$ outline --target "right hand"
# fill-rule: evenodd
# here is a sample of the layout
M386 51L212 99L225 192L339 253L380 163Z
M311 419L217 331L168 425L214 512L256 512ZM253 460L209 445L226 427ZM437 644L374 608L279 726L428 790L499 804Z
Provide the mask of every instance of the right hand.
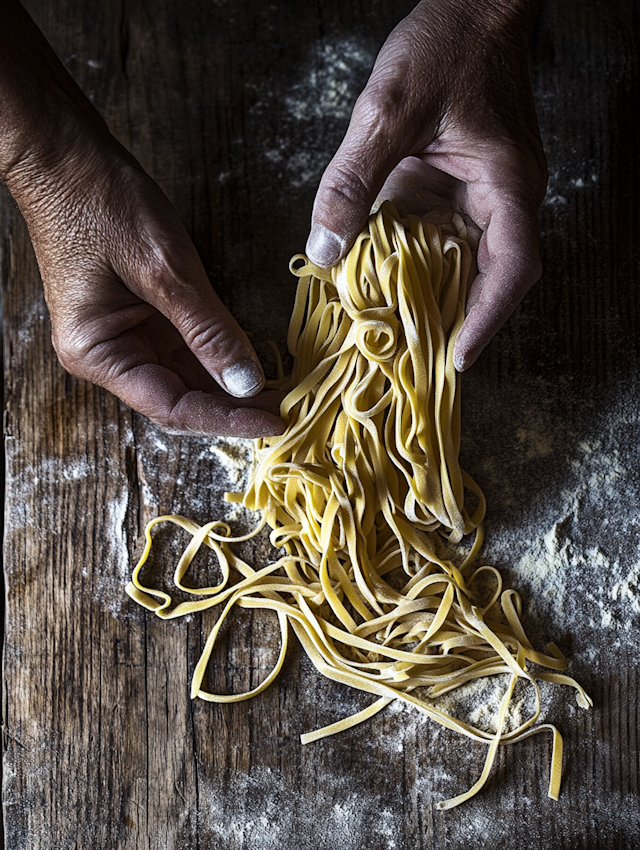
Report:
M471 365L541 274L536 211L545 194L547 174L528 77L527 62L528 37L537 4L534 0L424 0L392 32L380 52L367 85L357 101L346 136L322 178L315 201L306 255L319 266L334 266L349 250L383 185L399 164L404 176L407 170L423 174L424 190L469 215L481 231L477 260L479 272L471 287L467 304L468 315L456 341L454 361L460 372ZM422 161L422 169L409 166L413 157Z

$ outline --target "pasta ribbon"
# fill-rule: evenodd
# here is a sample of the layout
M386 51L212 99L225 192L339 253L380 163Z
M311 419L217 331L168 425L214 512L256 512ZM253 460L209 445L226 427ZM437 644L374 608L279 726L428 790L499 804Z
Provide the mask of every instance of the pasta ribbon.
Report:
M285 434L256 441L254 466L242 504L263 518L253 533L234 539L227 524L215 521L200 527L183 517L169 516L152 521L146 531L146 547L126 590L134 600L165 619L224 605L193 674L192 696L215 702L235 702L261 693L278 675L286 652L289 624L318 671L331 679L372 694L376 699L366 710L301 737L305 744L367 720L394 700L404 701L443 726L489 746L483 772L471 790L438 805L445 810L465 801L485 785L499 745L516 742L545 729L554 734L549 796L558 799L563 743L556 727L537 723L540 712L539 680L572 686L582 707L592 704L582 688L563 672L568 662L554 644L546 654L534 649L521 626L521 597L513 590L503 590L500 575L492 566L472 567L481 544L485 502L479 486L460 468L460 378L453 365L453 346L463 320L471 257L462 220L455 216L450 226L437 226L417 217L402 219L387 201L370 219L345 259L332 271L317 268L304 256L293 257L290 270L300 279L287 342L294 359L293 387L281 405ZM272 673L251 692L231 695L213 694L203 688L203 679L221 626L235 606L274 611L281 630L281 652ZM151 528L164 520L176 524L193 536L175 571L175 586L195 598L174 605L170 594L145 587L140 576L152 545ZM472 681L502 674L509 676L493 734L447 714L437 706L437 698ZM233 553L232 544L256 534L268 526L271 542L283 555L257 571ZM202 545L213 551L223 577L218 585L194 590L182 581ZM518 678L532 687L534 710L516 729L507 731L507 714ZM475 530L475 541L460 567L440 556L443 536L455 544ZM481 605L480 580L495 584L493 595ZM471 516L465 506L465 490L476 503Z

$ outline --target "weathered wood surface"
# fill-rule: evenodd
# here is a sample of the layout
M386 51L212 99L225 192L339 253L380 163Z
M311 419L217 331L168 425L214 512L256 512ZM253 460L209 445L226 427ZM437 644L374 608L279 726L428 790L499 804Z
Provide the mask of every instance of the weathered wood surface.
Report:
M5 557L7 600L4 670L4 813L7 850L177 848L384 850L478 847L602 850L639 846L637 567L639 557L638 384L638 6L633 0L555 0L544 7L532 50L533 81L552 176L543 214L545 277L465 381L465 464L487 490L489 513L487 553L515 585L528 586L522 563L532 526L554 534L555 555L566 563L563 606L554 598L529 611L528 627L577 657L570 671L586 685L596 704L589 714L576 710L571 694L549 695L547 715L565 734L565 778L559 804L545 798L550 744L544 735L503 750L483 795L449 813L436 813L435 802L469 787L479 775L486 751L407 712L392 712L325 742L301 748L299 735L366 705L368 698L322 680L294 647L279 683L255 700L225 707L188 700L189 677L205 638L208 619L162 623L124 597L124 584L140 548L143 525L158 512L181 512L203 522L219 514L219 494L228 486L209 441L166 437L104 392L65 375L50 346L48 320L25 228L8 197L2 199L2 273L4 304L7 483ZM186 222L212 279L269 364L267 338L283 341L294 287L286 272L287 258L304 244L314 186L346 126L350 107L386 34L413 4L346 2L98 2L32 0L26 4L64 62L121 138L164 187ZM256 685L276 655L277 637L272 621L246 616L226 636L209 674L213 688L239 690ZM163 535L157 567L170 564L178 548ZM595 585L583 578L597 559L603 566ZM613 574L629 579L614 601Z

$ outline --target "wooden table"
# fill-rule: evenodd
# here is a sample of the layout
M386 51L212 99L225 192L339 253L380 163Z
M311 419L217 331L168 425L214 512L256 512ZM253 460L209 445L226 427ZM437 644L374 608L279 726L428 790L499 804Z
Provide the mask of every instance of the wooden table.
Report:
M321 679L294 645L279 682L253 701L221 707L189 700L189 679L211 622L205 617L163 624L124 596L124 585L141 547L144 523L159 512L180 512L202 522L220 515L220 493L228 484L211 441L166 436L104 392L68 376L54 357L38 274L24 224L7 196L1 210L7 486L5 554L7 601L4 668L4 813L7 850L224 848L228 850L406 850L473 847L596 850L639 847L637 566L639 558L638 345L638 4L632 0L552 0L543 9L532 48L532 75L551 178L543 215L545 277L464 382L464 464L485 488L489 505L487 556L530 601L527 627L575 657L571 670L595 699L590 714L577 709L568 690L548 697L547 714L565 733L565 775L559 803L545 798L551 746L544 735L500 751L489 784L479 797L449 813L437 813L434 803L468 788L479 775L486 751L408 711L386 711L368 724L304 748L298 736L365 706L371 699ZM412 7L412 2L227 2L32 0L26 4L65 64L116 133L161 184L180 212L218 291L249 333L270 370L269 338L283 345L294 286L286 271L288 258L304 245L315 186L347 123L350 108L388 31ZM272 620L245 615L226 634L208 675L213 688L241 691L261 680L278 650ZM535 604L535 575L524 569L540 532L542 562L558 573L558 591ZM163 534L157 561L168 570L181 541Z

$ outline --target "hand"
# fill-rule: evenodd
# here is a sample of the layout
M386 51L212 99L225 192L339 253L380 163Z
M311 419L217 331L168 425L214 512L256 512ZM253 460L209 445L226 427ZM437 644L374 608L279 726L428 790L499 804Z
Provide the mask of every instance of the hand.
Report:
M75 85L23 9L15 0L4 0L0 25L0 172L25 217L39 265L51 316L53 344L62 363L73 374L101 385L165 429L177 433L255 437L281 433L285 428L278 416L280 393L260 392L265 382L261 366L246 336L215 294L188 234L169 200L129 153L109 133L103 121Z
M214 293L197 254L177 214L160 189L114 139L104 136L96 140L85 134L74 150L65 150L61 163L43 168L41 159L36 165L23 163L10 171L9 183L29 225L51 315L53 344L63 365L74 375L103 386L164 429L176 433L217 434L250 437L279 433L284 426L277 416L280 394L271 392L258 393L264 382L262 371L248 339Z
M541 274L536 213L546 191L546 163L540 140L527 71L527 42L537 3L527 0L425 0L390 34L377 59L369 81L356 103L346 136L322 178L315 202L306 254L319 265L329 268L345 255L363 225L370 208L381 191L385 198L395 193L409 170L422 181L421 198L442 199L442 206L454 205L473 219L481 232L477 255L478 272L468 295L467 317L457 339L454 360L460 372L471 365ZM416 167L415 157L427 165Z

